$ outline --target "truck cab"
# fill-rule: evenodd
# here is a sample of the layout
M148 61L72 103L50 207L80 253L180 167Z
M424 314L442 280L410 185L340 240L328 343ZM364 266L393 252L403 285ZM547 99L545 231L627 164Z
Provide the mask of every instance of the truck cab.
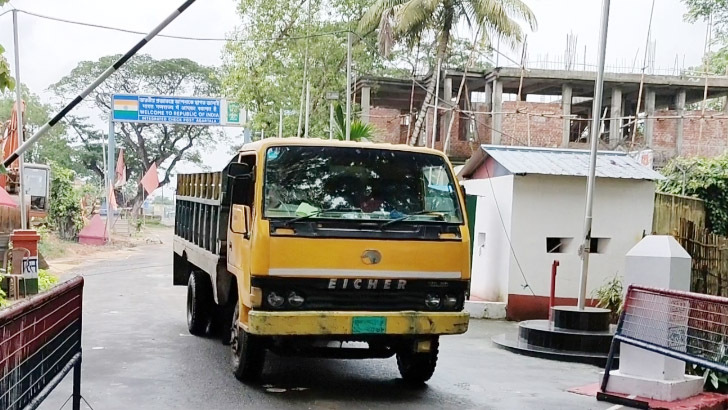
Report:
M188 327L193 334L203 334L216 328L223 329L224 341L231 343L233 371L238 379L249 382L259 376L268 350L285 355L355 358L384 358L396 356L401 376L408 382L423 383L433 375L437 358L440 335L463 334L468 328L468 314L462 311L469 284L469 238L463 197L446 156L435 150L397 145L305 139L269 139L245 145L221 173L179 175L174 244L174 284L188 286Z

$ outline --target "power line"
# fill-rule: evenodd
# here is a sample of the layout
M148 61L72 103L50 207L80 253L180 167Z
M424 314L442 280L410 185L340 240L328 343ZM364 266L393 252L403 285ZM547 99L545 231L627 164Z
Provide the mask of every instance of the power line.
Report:
M261 39L239 39L233 38L203 37L172 35L159 34L158 37L180 40L197 41L222 42L268 42L291 41L346 33L350 30L338 30L334 31L330 31L314 33L301 36L295 36L279 38ZM18 12L37 18L54 21L62 23L113 31L129 34L145 35L147 33L139 31L123 28L83 22L55 17L18 9ZM0 15L1 16L11 11L10 10Z

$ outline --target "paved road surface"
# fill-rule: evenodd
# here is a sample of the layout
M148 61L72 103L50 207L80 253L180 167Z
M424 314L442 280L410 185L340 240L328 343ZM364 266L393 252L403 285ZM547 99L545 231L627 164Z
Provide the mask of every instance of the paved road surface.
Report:
M495 348L489 340L492 335L515 330L515 324L495 321L473 321L467 335L442 338L440 359L434 377L426 387L413 389L400 384L395 360L353 360L283 359L271 355L261 385L247 386L236 381L229 370L229 351L217 340L190 336L186 330L185 313L185 288L171 286L171 244L148 245L122 253L107 261L90 260L75 270L86 277L83 326L83 378L82 393L94 410L163 409L341 409L400 408L517 409L604 409L611 407L592 398L568 393L565 389L597 381L599 369L591 366L556 362L520 356ZM70 374L41 406L42 410L58 410L71 392Z

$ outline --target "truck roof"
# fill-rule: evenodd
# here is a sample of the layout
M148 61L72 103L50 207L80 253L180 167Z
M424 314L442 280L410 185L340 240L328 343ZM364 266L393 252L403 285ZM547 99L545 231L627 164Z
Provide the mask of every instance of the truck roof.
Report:
M292 145L311 146L346 147L356 148L379 149L413 152L432 154L444 156L442 152L431 148L410 146L406 144L399 144L368 142L345 141L311 138L298 138L292 137L290 138L269 138L245 144L241 147L240 152L260 151L272 146L288 146Z

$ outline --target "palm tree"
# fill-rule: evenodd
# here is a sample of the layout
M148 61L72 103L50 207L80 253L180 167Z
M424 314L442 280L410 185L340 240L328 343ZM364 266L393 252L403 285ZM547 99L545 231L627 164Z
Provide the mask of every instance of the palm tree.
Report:
M476 29L484 44L488 44L491 37L496 36L505 41L512 48L521 41L523 33L517 19L525 21L533 31L537 25L535 15L522 0L376 0L363 16L359 23L359 31L368 32L378 27L380 48L385 55L390 51L393 41L403 41L410 47L427 33L434 32L437 40L435 64L437 66L445 60L453 29L463 21L472 29ZM432 67L426 95L417 117L409 143L421 145L421 130L428 107L434 94L436 76Z

